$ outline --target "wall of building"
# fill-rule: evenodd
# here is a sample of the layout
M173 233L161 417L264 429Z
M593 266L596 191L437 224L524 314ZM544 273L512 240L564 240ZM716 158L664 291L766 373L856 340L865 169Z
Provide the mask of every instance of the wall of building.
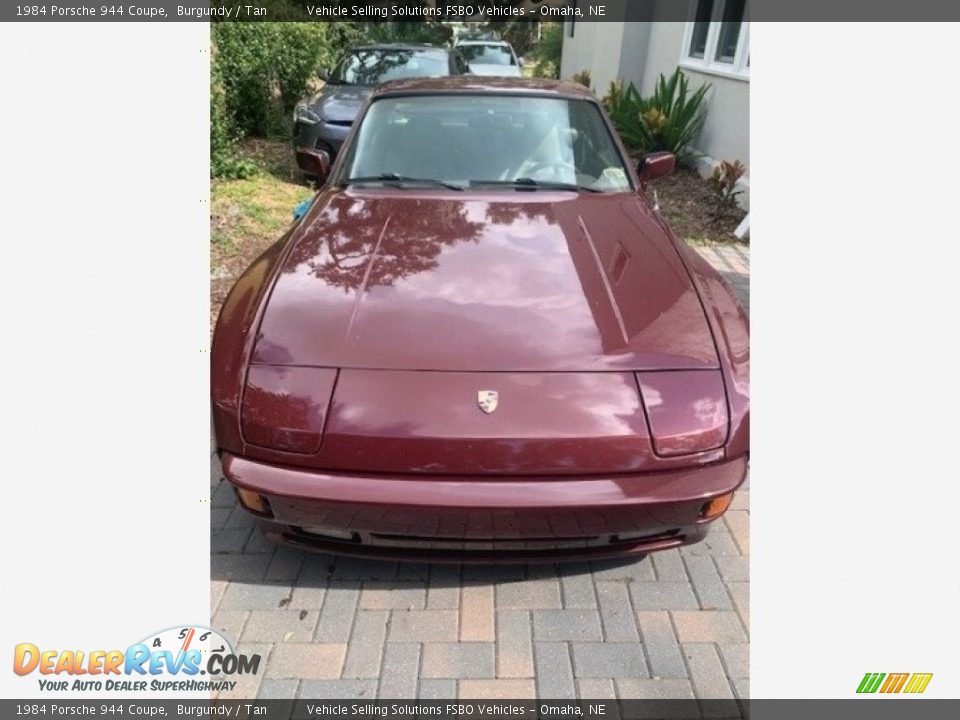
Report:
M623 23L613 22L576 22L574 26L574 37L569 37L570 21L564 23L564 40L561 64L561 78L568 79L580 71L589 70L591 74L592 85L601 96L611 81L618 77L620 72L621 50L625 35Z
M650 22L577 22L573 39L568 36L569 22L566 26L560 76L568 80L573 74L586 69L590 70L593 88L600 97L605 94L612 80L617 79L635 83L642 93L650 95L660 74L669 75L680 63L685 23L673 21L654 21ZM725 77L684 68L694 89L705 82L713 85L707 96L707 116L704 126L694 144L696 149L718 160L739 160L749 167L749 81Z
M619 69L619 79L631 79L639 86L646 68L650 33L654 23L648 22L628 22L622 24L623 38L620 50ZM609 83L601 87L597 86L598 92L602 95L607 93Z
M706 82L712 86L707 96L707 116L704 126L695 142L696 149L718 160L739 160L749 167L749 81L724 77L683 67L693 89ZM640 73L631 77L636 82L639 78L641 91L645 94L651 93L660 74L669 75L680 63L685 23L656 21L650 24L646 60Z

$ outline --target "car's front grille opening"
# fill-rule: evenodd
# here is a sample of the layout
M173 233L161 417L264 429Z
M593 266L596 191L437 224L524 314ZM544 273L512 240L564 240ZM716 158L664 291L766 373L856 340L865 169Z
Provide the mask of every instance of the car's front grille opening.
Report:
M332 528L313 526L300 527L298 526L290 526L291 530L298 534L315 538L326 541L332 541L356 543L360 543L361 539L360 534L356 532L337 528Z
M653 534L624 533L573 537L483 538L405 535L401 534L360 532L336 528L288 526L289 535L307 542L316 542L366 546L372 548L385 548L436 551L454 551L466 554L497 552L544 552L605 547L622 544L647 543L680 540L680 528Z
M608 544L610 536L509 538L417 537L405 535L373 533L369 535L368 543L372 545L402 547L426 547L432 549L462 550L466 552L497 550L523 550L581 548Z
M668 539L678 536L680 533L680 529L673 529L668 531L654 534L626 533L620 533L613 536L615 542L645 542Z

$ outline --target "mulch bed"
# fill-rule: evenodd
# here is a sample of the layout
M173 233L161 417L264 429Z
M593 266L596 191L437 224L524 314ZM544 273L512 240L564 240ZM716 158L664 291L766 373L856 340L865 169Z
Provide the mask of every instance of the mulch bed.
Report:
M691 169L679 166L673 173L650 183L650 195L655 188L658 197L662 213L678 237L695 242L740 242L733 236L733 232L747 214L739 207L718 218L714 216L712 196L708 182Z

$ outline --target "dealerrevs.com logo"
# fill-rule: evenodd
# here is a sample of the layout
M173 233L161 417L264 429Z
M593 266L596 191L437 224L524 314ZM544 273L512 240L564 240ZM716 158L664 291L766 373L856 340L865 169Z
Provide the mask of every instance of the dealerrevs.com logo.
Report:
M15 646L13 668L16 675L27 676L36 673L40 690L47 691L231 691L238 682L231 677L257 674L262 656L236 653L232 645L223 635L209 628L196 626L170 628L154 633L122 650L71 650L41 649L33 643L21 643Z

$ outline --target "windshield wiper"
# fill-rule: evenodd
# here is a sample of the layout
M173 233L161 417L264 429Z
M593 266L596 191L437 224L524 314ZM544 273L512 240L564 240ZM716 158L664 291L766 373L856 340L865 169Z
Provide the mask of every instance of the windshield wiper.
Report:
M587 186L570 183L547 181L540 181L527 177L523 177L512 180L495 180L471 181L471 186L481 186L485 185L494 186L502 186L513 187L519 190L531 191L542 190L567 190L577 192L599 193L601 190Z
M398 187L402 187L402 185L429 185L458 191L462 191L466 188L463 186L437 179L423 178L416 178L404 176L393 172L372 176L364 176L345 178L341 180L338 184L342 186L359 183L366 183L375 182L394 185Z

